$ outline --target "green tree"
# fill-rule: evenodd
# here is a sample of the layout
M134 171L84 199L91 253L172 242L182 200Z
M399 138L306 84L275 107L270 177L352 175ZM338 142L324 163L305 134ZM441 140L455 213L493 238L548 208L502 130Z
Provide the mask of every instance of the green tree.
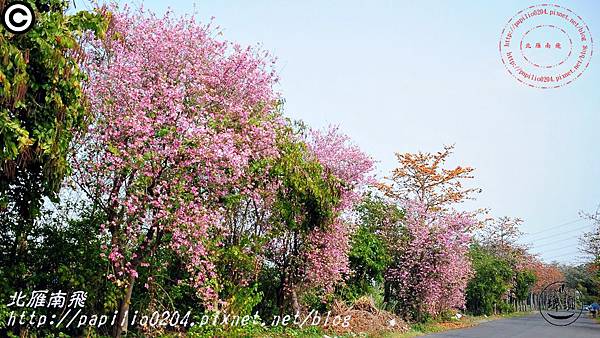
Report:
M514 284L513 293L516 299L520 301L522 300L526 300L534 285L536 281L536 276L533 271L527 270L520 270L516 272Z
M70 2L57 0L41 1L28 1L35 13L36 25L25 34L16 35L8 32L0 24L0 263L1 299L7 299L7 293L17 290L26 291L32 281L30 268L38 263L35 259L47 259L47 257L36 257L31 250L40 243L29 243L40 234L34 234L35 221L40 215L44 197L56 202L63 178L70 172L67 158L74 133L85 130L87 113L82 84L86 73L78 66L82 55L78 42L89 31L101 35L107 25L101 14L84 11L71 15L65 14ZM9 3L0 0L0 11Z
M402 211L395 205L386 202L382 197L372 194L367 194L357 208L358 220L357 228L351 239L351 249L349 255L351 274L346 285L341 291L347 299L353 300L363 295L374 293L384 281L384 274L391 261L391 257L387 251L386 244L382 236L384 228L391 224L398 224L402 218Z
M0 25L0 84L0 168L0 187L2 194L2 205L5 209L9 200L6 195L12 192L11 186L29 184L31 188L27 196L35 207L41 196L56 198L62 180L69 171L67 157L74 132L82 131L86 125L87 112L82 83L86 76L79 65L83 56L78 43L85 33L90 31L99 36L106 28L106 22L102 14L80 11L73 15L67 15L68 1L48 0L44 1L29 1L35 11L36 21L35 27L25 34L15 35L8 32ZM35 212L19 210L30 221ZM28 206L30 210L38 208Z
M307 263L303 257L308 247L308 237L313 230L326 227L336 215L336 207L340 200L341 182L331 174L325 171L323 167L308 150L305 143L290 138L280 141L281 155L272 168L271 175L277 177L280 182L271 211L270 221L273 227L270 234L271 244L266 253L268 263L277 267L276 299L280 312L284 312L289 305L295 312L299 311L298 290L305 281L303 272Z
M575 288L580 291L583 297L582 301L588 304L600 300L600 279L597 275L598 272L592 262L587 264L583 264L576 266L565 266L561 268L565 277L565 281L569 287Z
M468 283L466 296L467 302L467 309L471 312L478 315L483 314L490 315L499 309L502 310L504 303L502 298L508 291L511 287L513 276L514 275L509 262L489 252L477 245L473 245L470 252L474 274L473 278Z

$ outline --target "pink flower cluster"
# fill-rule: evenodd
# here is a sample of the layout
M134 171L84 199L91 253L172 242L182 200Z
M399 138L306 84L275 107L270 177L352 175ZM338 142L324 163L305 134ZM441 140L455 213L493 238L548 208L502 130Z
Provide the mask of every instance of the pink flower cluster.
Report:
M160 18L144 12L114 9L106 39L93 39L85 48L89 54L83 67L89 72L89 81L85 84L93 117L87 134L79 138L80 148L74 159L80 185L107 211L108 221L103 227L110 237L107 250L117 276L137 276L137 268L148 261L158 246L166 244L185 259L194 277L192 282L199 288L213 275L206 241L210 230L219 228L222 221L222 210L218 202L235 187L237 193L247 189L239 183L246 180L249 165L254 161L279 156L274 137L282 123L275 112L274 104L278 98L271 87L277 80L271 66L272 59L268 54L215 39L215 31L208 25L200 25L191 18L174 18L169 13ZM212 290L203 290L206 295L213 295Z
M463 308L465 304L465 292L468 281L472 273L470 261L467 254L471 237L468 230L474 225L475 221L471 214L452 211L443 212L427 210L423 205L413 201L407 201L404 206L405 217L404 222L400 228L403 233L393 238L398 238L398 243L389 243L393 249L394 263L387 273L386 278L393 286L393 292L402 305L415 311L436 315L442 311L454 308Z
M353 229L352 223L347 217L356 203L360 200L361 192L372 179L370 175L374 166L374 161L351 142L349 137L339 132L338 127L330 127L323 131L312 130L308 144L309 148L321 164L343 184L340 203L336 211L338 215L327 229L316 229L309 234L307 251L305 253L305 260L307 265L305 278L311 285L324 288L325 293L332 291L334 286L343 280L344 276L349 273L348 254L350 248L349 237Z

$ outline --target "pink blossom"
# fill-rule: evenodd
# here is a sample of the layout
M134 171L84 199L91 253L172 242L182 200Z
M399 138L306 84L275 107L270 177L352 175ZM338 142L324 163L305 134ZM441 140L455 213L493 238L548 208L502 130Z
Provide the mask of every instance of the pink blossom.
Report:
M463 308L465 304L465 292L468 280L472 274L470 261L467 254L471 236L467 230L473 227L475 221L471 214L452 211L447 212L426 210L423 205L413 201L407 201L404 206L405 216L404 222L399 226L391 227L390 232L399 231L403 233L391 233L391 241L390 245L394 259L394 263L387 272L386 280L392 284L394 296L398 298L402 305L417 312L423 312L435 315L445 310L455 308Z
M326 293L333 291L333 287L342 280L349 271L348 253L350 248L349 237L353 230L352 223L347 216L359 200L362 192L368 183L372 182L371 172L374 166L373 160L352 143L347 135L342 134L337 127L333 126L324 131L311 131L308 142L309 148L324 168L342 182L341 190L341 200L336 210L337 216L326 229L315 229L309 234L307 247L304 257L307 265L305 278L310 285L322 287Z
M210 289L202 290L214 269L207 243L213 240L208 232L221 230L224 213L218 201L246 180L251 162L279 156L274 137L282 124L274 105L278 98L271 88L277 79L271 67L272 58L264 52L219 40L210 25L199 24L191 17L176 18L170 14L160 17L138 10L112 8L111 23L105 39L90 39L84 50L88 53L84 67L90 75L85 87L93 117L88 133L78 136L79 152L73 157L77 180L93 200L107 212L108 221L101 227L111 240L105 246L118 278L138 277L137 268L160 247L171 249L187 262L187 269L194 276L190 282L205 297L216 297L216 293Z

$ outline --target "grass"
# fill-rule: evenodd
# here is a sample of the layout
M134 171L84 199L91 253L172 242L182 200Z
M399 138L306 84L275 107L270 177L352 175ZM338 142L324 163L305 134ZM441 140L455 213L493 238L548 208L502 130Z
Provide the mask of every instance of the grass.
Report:
M524 316L529 314L532 312L516 312L507 314L488 316L489 317L481 316L465 316L460 319L453 319L449 321L439 322L420 323L411 325L411 329L407 332L401 334L395 333L388 334L383 336L385 338L407 338L416 337L428 334L436 333L451 330L465 328L475 326L487 321L508 318Z
M389 338L410 338L451 330L475 326L488 321L509 318L524 316L532 313L530 312L515 312L507 314L488 316L463 316L460 320L456 319L440 322L435 322L419 323L411 325L411 329L407 332L403 333L389 333L381 335L355 335L349 334L338 336L334 334L323 332L318 332L318 330L306 330L288 329L280 331L268 331L257 336L258 337L280 338L297 337L309 337L320 338L327 334L330 337L342 338L349 337L366 337Z
M532 312L516 312L512 313L485 317L483 316L470 316L466 315L460 319L454 319L446 321L436 321L412 324L410 330L404 333L368 334L353 334L337 335L324 331L319 327L309 327L301 329L293 327L273 327L269 328L255 327L252 328L248 327L240 331L220 332L214 332L203 334L199 333L191 334L190 337L210 337L214 336L243 337L278 338L292 338L296 337L317 338L322 338L326 336L340 338L360 337L387 338L408 338L422 336L428 334L475 326L488 321L506 318L518 317L530 314ZM598 319L600 324L600 317Z

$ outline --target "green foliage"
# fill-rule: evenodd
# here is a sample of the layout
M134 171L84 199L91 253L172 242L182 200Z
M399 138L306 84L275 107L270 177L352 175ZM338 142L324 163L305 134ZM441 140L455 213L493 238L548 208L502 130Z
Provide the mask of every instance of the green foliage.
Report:
M378 295L376 287L382 285L385 271L391 262L391 258L387 250L382 234L383 228L388 224L398 223L402 217L402 212L396 206L386 202L383 198L368 193L357 208L358 220L358 226L351 239L351 248L349 256L351 275L344 288L340 291L347 300L354 300L364 295L370 294Z
M251 315L253 310L255 306L259 304L262 299L262 292L258 291L258 284L255 284L249 287L239 286L235 291L229 300L229 308L230 312L242 316L247 315Z
M582 303L589 304L596 302L600 299L600 276L598 276L598 270L591 264L582 264L582 265L571 267L565 267L562 269L565 277L565 281L569 287L575 288L581 292L582 296Z
M255 337L265 333L266 329L259 325L231 326L225 327L221 325L210 325L202 325L204 326L197 325L191 328L186 334L187 337L200 338L225 337Z
M308 249L306 241L310 232L316 229L325 229L330 224L337 212L336 208L340 201L342 182L324 168L309 150L303 139L302 129L295 130L291 128L278 139L280 153L280 157L273 162L270 172L273 181L280 182L276 192L276 197L270 208L269 226L271 227L268 238L285 244L282 250L269 251L265 253L268 263L277 266L277 270L270 270L268 278L276 280L277 290L275 295L277 300L277 306L281 313L291 300L290 296L304 282L301 271L307 266L303 255ZM268 309L260 304L264 312L275 312L274 308Z
M513 292L517 300L526 300L534 285L536 281L536 276L534 272L529 270L522 270L516 272L515 281Z
M513 272L509 263L502 259L486 251L480 247L475 245L471 249L470 254L473 268L475 274L468 284L466 296L467 302L467 309L471 312L478 315L481 314L491 315L494 311L504 310L505 303L502 300L503 295L506 295L511 286Z
M33 290L47 290L51 292L62 291L68 293L76 291L87 291L86 311L93 313L108 313L113 312L116 304L116 288L106 278L108 262L100 256L100 247L105 239L98 236L100 223L104 220L102 214L97 213L93 208L88 208L81 204L66 203L46 210L42 213L40 220L32 230L30 235L37 240L28 242L28 261L22 265L15 265L7 259L6 255L2 255L2 269L0 269L0 279L13 282L0 284L0 297L6 301L16 292L21 291L28 296ZM82 334L82 330L73 327L62 330L72 336ZM37 331L42 337L56 332L50 327L46 327ZM27 283L17 286L13 284L16 280L11 280L12 276L22 276L23 280ZM80 215L76 218L66 217L73 210L80 210ZM56 313L46 309L38 309L37 313L51 315ZM0 308L0 317L4 315L4 310ZM8 333L0 329L0 333ZM14 306L9 312L15 310Z
M258 311L259 315L264 318L268 318L273 316L279 314L281 302L280 296L280 291L282 288L280 270L275 266L264 266L260 272L258 282L260 291L263 296L261 301L253 311Z
M67 156L73 133L81 130L85 127L87 113L82 84L86 74L78 66L81 55L77 42L86 31L91 31L98 35L105 31L107 23L101 15L83 11L70 15L64 14L68 5L67 1L50 0L38 9L39 1L29 1L36 12L36 26L24 35L13 35L0 26L0 53L3 57L0 61L0 138L0 167L4 168L0 177L3 182L3 189L6 189L6 180L14 180L18 169L28 168L32 164L39 164L44 171L40 181L44 192L54 198L63 177L68 173Z
M262 300L262 293L258 288L258 284L253 280L255 275L259 257L256 253L262 252L258 244L263 244L264 240L250 234L235 234L239 237L235 243L225 241L226 245L219 246L214 249L215 255L216 268L219 275L224 277L219 279L222 285L219 285L220 297L226 301L229 305L228 311L235 314L243 315L250 314L255 306Z
M310 230L314 227L326 224L334 215L334 208L339 202L340 196L339 191L340 183L333 175L326 173L317 159L312 157L304 142L297 141L293 139L283 139L280 144L282 154L272 168L271 175L278 177L282 182L274 208L277 212L277 221L286 229L297 230L303 232Z
M30 1L36 11L37 24L25 35L12 35L0 26L0 119L0 191L0 219L3 227L1 245L14 248L10 250L2 250L2 260L11 260L13 269L4 268L2 272L11 276L12 286L25 287L22 276L27 275L29 263L40 263L29 255L28 242L34 226L33 222L39 216L42 197L47 196L54 199L63 178L68 171L66 159L73 132L84 127L86 111L81 83L85 76L78 66L76 41L85 29L92 28L98 33L102 31L104 20L99 16L84 12L70 17L63 14L67 4L63 1L46 1L43 8L36 8L36 2Z
M72 15L65 14L69 2L57 0L42 1L28 1L35 12L36 24L28 33L15 36L0 26L0 255L2 284L0 288L0 296L4 299L15 291L30 291L32 287L57 289L66 287L108 291L109 287L98 285L97 239L89 236L96 233L85 224L71 223L51 226L43 223L35 224L40 214L44 196L56 202L63 178L69 173L67 158L74 133L85 130L87 113L86 104L82 85L85 75L79 66L81 52L77 42L87 30L101 35L108 25L100 14L82 11Z

